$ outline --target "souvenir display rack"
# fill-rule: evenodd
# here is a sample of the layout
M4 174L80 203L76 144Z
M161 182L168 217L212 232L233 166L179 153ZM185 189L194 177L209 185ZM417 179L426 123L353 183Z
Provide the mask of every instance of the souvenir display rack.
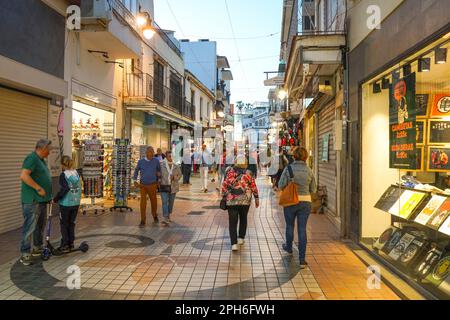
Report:
M446 298L450 293L450 195L435 190L425 191L398 185L392 185L385 192L375 206L377 208L392 215L392 225L384 231L373 245L373 249L388 262L422 284L439 297Z
M146 157L146 153L148 146L144 145L139 145L141 146L133 146L132 149L132 154L131 171L132 175L134 173L136 166L137 168L138 161ZM139 188L132 188L131 192L130 192L129 196L134 199L140 199L140 192Z
M96 214L100 211L105 212L103 205L97 205L94 199L103 197L103 171L104 151L104 147L100 140L94 139L84 140L85 146L83 164L83 197L92 199L90 204L82 205L82 212L84 215L88 212L92 211Z
M128 205L128 197L130 193L131 173L131 147L129 139L116 139L115 144L113 150L113 173L112 171L113 179L114 206L109 211L119 210L122 212L123 209L131 211L133 210Z

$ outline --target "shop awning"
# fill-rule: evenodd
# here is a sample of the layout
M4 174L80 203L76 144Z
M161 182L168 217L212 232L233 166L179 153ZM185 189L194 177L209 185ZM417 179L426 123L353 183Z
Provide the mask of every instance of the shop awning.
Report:
M183 126L186 126L194 128L195 124L194 120L188 119L168 110L167 111L163 109L158 106L149 105L146 105L142 106L126 106L127 110L131 110L144 111L154 115L160 116L162 118L168 121L174 122L179 124Z

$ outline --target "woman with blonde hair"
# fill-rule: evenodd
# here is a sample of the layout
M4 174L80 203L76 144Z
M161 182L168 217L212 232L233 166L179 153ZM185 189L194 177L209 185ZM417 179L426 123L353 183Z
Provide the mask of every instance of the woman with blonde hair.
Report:
M235 166L227 169L222 187L222 194L226 202L229 218L229 231L233 251L239 250L239 245L244 245L247 228L247 218L249 210L251 204L252 196L255 198L255 204L257 209L259 206L259 199L258 190L254 178L248 170L248 165L246 157L242 155L237 157ZM239 224L239 236L237 230L238 222Z
M81 200L81 180L77 171L74 167L74 162L69 156L63 156L61 162L63 172L60 175L59 180L60 190L54 199L54 203L59 203L60 209L60 226L62 239L60 248L57 249L62 253L67 253L74 249L75 231L75 223Z

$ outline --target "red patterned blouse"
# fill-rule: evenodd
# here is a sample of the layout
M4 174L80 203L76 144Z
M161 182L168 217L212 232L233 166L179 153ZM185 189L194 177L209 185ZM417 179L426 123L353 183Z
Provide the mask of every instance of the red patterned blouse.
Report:
M257 199L259 198L258 189L256 185L255 179L251 175L249 170L232 167L226 171L226 176L222 185L222 193L226 198L227 202L227 206L239 206L237 205L247 206L251 204L252 195Z

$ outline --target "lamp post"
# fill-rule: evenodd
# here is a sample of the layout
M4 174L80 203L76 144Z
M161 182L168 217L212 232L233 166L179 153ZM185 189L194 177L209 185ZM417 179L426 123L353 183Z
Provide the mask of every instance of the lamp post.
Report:
M136 18L136 22L138 26L142 29L143 36L148 40L149 40L154 36L155 32L155 30L152 25L152 20L149 13L144 11L140 11L137 16Z

